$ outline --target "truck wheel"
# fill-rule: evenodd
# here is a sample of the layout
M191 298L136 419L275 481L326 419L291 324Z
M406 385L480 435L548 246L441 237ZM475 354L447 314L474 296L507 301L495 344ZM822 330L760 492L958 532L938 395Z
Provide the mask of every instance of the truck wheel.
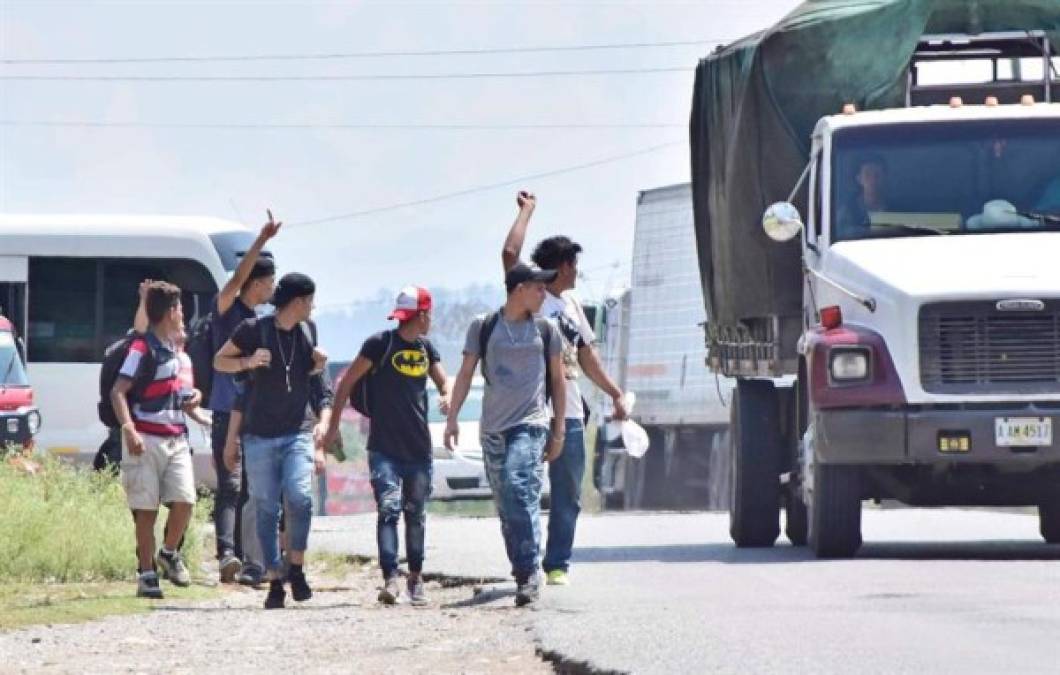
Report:
M1040 533L1047 544L1060 544L1060 500L1055 499L1051 499L1039 505Z
M860 476L857 467L826 465L815 463L813 473L812 497L809 512L809 544L817 558L851 558L861 546L861 505Z
M789 487L785 499L785 533L792 545L797 547L806 546L808 539L808 510L800 495L794 487Z
M740 380L733 399L731 416L732 460L732 502L730 506L730 534L737 547L768 547L773 545L779 535L779 499L780 495L779 470L782 447L779 426L779 406L777 394L772 382L756 380Z

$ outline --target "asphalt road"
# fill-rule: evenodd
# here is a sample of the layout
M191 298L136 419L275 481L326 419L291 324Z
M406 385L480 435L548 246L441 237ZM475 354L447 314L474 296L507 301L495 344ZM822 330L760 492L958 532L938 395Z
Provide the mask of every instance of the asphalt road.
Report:
M540 648L594 669L644 673L707 672L897 672L1023 673L1060 671L1060 548L1041 544L1035 516L985 511L865 509L863 549L854 560L816 561L808 552L783 543L772 549L738 550L729 543L725 514L627 514L584 517L579 526L572 586L546 589L543 600L531 617ZM505 577L508 572L496 519L433 517L429 520L427 570L462 577ZM317 519L311 546L366 555L375 555L373 516ZM496 584L496 592L507 592L510 582Z

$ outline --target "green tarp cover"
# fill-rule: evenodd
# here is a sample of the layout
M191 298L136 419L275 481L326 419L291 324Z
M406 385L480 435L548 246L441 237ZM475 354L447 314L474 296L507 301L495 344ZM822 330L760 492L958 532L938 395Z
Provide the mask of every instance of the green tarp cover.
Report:
M697 244L708 315L712 321L728 324L748 317L797 316L801 310L801 266L798 241L780 245L768 239L760 228L761 214L770 203L786 199L808 161L811 133L820 117L839 112L845 102L854 102L860 110L904 106L907 67L922 35L1047 30L1055 50L1060 53L1060 0L808 0L774 27L721 49L702 60L697 68L690 126L692 176Z

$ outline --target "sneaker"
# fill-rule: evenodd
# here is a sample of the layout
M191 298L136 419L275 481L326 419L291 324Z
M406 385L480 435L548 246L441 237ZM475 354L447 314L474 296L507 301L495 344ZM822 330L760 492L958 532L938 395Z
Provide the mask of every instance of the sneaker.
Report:
M425 584L421 576L417 574L409 576L407 584L407 590L410 600L411 605L419 607L425 606L429 604L429 599L426 593Z
M398 583L398 577L396 574L386 579L384 586L378 596L378 601L384 604L391 605L396 604L400 595L400 591Z
M521 582L517 582L517 586L515 598L515 607L522 607L536 602L540 596L539 582L537 574L533 574Z
M191 581L190 575L178 550L172 554L168 554L161 548L156 556L156 564L162 569L162 577L169 580L173 584L181 587L185 587L189 586Z
M257 567L248 563L243 568L241 572L237 575L236 580L240 585L249 586L255 588L260 587L264 580L264 576L261 570Z
M237 576L242 570L242 562L230 551L226 551L219 561L219 574L221 583L231 584L235 582Z
M547 577L546 584L552 586L568 586L570 583L569 575L565 570L553 570L547 573Z
M292 570L288 577L291 588L293 599L297 602L303 602L312 598L313 593L307 581L303 571L299 570Z
M280 609L284 608L286 594L282 580L271 580L269 590L264 603L264 609Z
M138 574L137 593L137 597L153 599L163 599L163 594L158 577L155 571L148 571Z

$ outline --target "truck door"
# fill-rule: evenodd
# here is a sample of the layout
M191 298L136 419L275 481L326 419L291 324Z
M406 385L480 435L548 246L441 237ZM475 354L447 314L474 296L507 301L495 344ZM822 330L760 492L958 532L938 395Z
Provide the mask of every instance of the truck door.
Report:
M9 319L15 327L17 336L26 339L27 303L28 259L24 256L0 256L0 313Z

